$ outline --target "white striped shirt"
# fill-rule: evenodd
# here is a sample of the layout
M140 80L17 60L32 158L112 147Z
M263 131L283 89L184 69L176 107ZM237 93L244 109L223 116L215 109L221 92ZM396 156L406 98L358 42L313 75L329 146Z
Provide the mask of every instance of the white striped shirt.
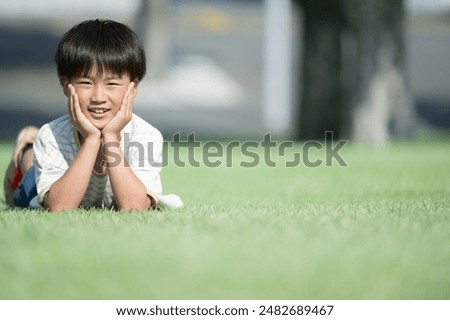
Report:
M34 165L39 204L43 205L44 198L54 182L58 180L68 169L75 158L80 146L77 132L70 121L69 116L65 115L41 127L34 142ZM121 132L121 148L132 170L147 188L147 193L158 202L162 189L160 174L162 167L162 158L163 138L159 131L141 118L134 114L132 119ZM116 207L108 174L98 174L93 171L87 190L81 203L82 208L111 208Z

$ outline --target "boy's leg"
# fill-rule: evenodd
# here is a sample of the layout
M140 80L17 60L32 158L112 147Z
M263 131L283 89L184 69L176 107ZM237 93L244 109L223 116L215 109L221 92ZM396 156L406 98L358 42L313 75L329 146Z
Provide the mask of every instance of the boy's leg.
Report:
M32 145L38 131L38 128L33 126L27 126L22 129L19 133L16 142L16 146L14 151L12 160L14 163L15 167L20 167L24 170L28 169L32 164L32 157L24 157L24 152L27 146L28 145Z
M5 199L8 205L13 206L13 195L19 184L23 176L31 167L33 163L33 153L32 144L39 128L32 126L27 126L20 131L17 138L14 152L12 158L5 174L4 183L4 189Z
M13 194L15 190L14 185L14 181L16 180L17 182L19 173L17 171L12 160L11 160L5 174L4 181L4 194L6 202L9 206L13 206Z
M31 143L32 144L28 144L23 148L22 153L22 155L18 163L20 171L24 174L25 173L33 166L33 144Z

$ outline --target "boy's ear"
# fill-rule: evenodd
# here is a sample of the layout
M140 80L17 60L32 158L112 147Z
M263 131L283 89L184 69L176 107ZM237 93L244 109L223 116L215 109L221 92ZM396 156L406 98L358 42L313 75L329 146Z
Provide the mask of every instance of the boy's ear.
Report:
M65 77L61 77L60 80L61 85L63 89L63 91L67 98L68 96L69 98L69 93L68 84L70 83L69 79Z

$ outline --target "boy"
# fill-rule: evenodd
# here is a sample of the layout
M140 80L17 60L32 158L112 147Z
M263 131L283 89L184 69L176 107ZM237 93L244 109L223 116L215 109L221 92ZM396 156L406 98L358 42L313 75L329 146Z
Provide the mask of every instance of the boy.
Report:
M97 19L83 22L75 26L65 34L58 47L55 59L59 78L65 94L68 98L68 114L45 125L38 132L32 127L25 128L19 135L12 162L5 178L5 196L8 203L20 206L33 206L37 203L50 211L62 211L71 209L100 207L128 211L139 211L155 208L161 197L167 200L165 204L172 207L182 207L182 201L175 195L163 197L160 176L162 161L162 136L158 130L131 112L139 83L145 75L146 69L145 53L141 44L133 31L123 24L114 21ZM11 198L11 191L16 187L21 173L27 172L24 176ZM29 162L31 150L34 154L33 167ZM33 151L28 147L34 140Z

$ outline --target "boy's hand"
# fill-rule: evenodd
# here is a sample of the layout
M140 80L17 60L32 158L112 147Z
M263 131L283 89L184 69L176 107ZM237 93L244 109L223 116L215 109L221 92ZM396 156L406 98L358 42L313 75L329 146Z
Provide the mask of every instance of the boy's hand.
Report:
M128 88L124 95L122 103L120 108L114 117L110 121L102 130L102 137L106 140L110 140L112 139L117 141L120 140L120 132L132 118L133 101L135 96L135 83L131 82L128 86Z
M70 92L69 103L69 109L70 117L71 121L77 130L80 132L84 139L86 139L89 137L95 137L99 139L101 135L101 131L94 126L87 118L83 113L80 106L79 102L78 97L72 84L68 84L68 88Z

